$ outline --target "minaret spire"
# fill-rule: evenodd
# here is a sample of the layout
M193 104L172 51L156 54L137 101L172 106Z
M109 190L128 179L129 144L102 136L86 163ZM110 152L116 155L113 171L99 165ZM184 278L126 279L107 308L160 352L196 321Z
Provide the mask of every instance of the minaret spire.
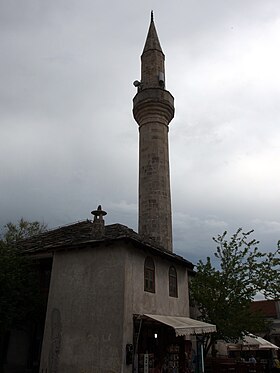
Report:
M144 54L149 51L152 52L153 50L153 56L158 60L163 59L163 64L164 62L164 55L162 51L161 47L157 33L153 19L153 10L151 13L151 20L146 40L142 55L141 57L142 61L142 69L143 67L143 62L146 62L143 59ZM159 53L156 52L160 52L162 56L155 56ZM148 61L148 62L151 68L152 66L151 61ZM160 68L164 68L164 64L163 66Z
M153 17L153 12L151 12L151 20L145 44L141 58L141 81L133 82L138 88L138 92L134 98L133 103L133 111L134 117L139 126L139 217L138 222L139 228L139 232L142 236L151 237L166 250L172 251L172 229L171 206L169 166L168 141L168 126L174 115L174 101L173 97L165 88L165 67L164 63L165 57L161 48L158 36L156 30Z

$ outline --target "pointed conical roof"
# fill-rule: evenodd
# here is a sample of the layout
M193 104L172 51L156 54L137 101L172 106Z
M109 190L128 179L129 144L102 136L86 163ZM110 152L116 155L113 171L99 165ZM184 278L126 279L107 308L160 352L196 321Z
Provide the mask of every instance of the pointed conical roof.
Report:
M157 50L163 53L161 47L157 33L154 22L153 16L153 12L151 12L151 20L147 36L145 44L143 51L143 54L149 50Z

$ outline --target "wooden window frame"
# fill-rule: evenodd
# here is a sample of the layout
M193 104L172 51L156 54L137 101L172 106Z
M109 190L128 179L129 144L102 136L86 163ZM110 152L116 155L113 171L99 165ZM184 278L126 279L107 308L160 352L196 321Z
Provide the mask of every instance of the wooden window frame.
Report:
M170 266L169 271L169 296L172 297L178 298L178 285L177 276L177 272L174 266Z
M155 293L155 265L153 259L149 256L147 257L146 257L144 265L144 291L148 292Z

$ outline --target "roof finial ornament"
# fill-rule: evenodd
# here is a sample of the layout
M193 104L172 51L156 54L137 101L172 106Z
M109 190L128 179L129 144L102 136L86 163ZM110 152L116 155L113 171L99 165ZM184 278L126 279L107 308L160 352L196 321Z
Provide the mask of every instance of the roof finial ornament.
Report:
M151 10L151 22L155 21L154 20L153 10Z

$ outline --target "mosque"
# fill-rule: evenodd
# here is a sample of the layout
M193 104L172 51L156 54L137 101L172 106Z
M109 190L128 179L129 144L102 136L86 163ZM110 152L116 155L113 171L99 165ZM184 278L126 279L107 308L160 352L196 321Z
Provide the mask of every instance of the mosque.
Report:
M22 246L39 264L45 273L50 275L46 316L40 356L39 373L152 373L157 365L161 365L163 372L185 372L194 346L196 335L214 332L216 327L190 318L188 288L194 265L189 261L173 252L168 143L169 124L174 116L174 98L165 86L165 59L156 30L152 13L149 29L141 58L141 80L134 82L137 92L133 100L133 115L139 127L139 221L138 233L121 224L105 224L106 213L100 205L92 213L94 218L49 231L25 241Z

